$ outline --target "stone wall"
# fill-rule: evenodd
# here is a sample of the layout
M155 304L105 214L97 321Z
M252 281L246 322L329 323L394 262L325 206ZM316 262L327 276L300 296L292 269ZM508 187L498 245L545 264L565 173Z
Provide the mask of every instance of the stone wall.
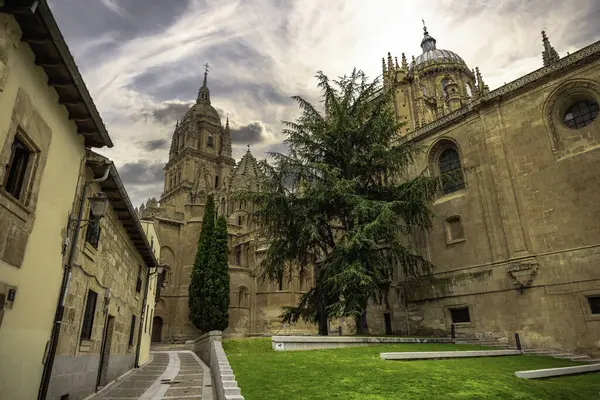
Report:
M144 263L111 206L107 214L100 220L101 233L97 249L85 240L87 227L82 228L77 246L77 252L64 310L64 316L57 350L56 363L53 369L49 390L49 398L59 397L68 393L71 399L84 398L95 391L103 339L107 333L112 339L105 344L109 346L108 363L105 374L101 378L101 385L105 385L134 367L144 289L148 273ZM97 294L92 330L90 338L81 338L82 327L87 300L90 289ZM132 345L128 345L132 316L136 317ZM106 333L106 325L109 317L115 318L112 332ZM141 273L142 283L140 292L135 291L139 270ZM97 184L93 184L87 198L101 189ZM83 216L87 216L89 204L86 202ZM110 298L105 297L110 287ZM93 179L89 171L87 179ZM75 204L79 204L77 198Z
M555 347L593 354L600 354L600 343L593 333L600 329L600 318L591 314L586 295L600 295L600 226L597 222L600 211L600 178L596 172L600 167L600 119L578 130L567 128L562 121L566 106L582 96L600 100L600 63L595 56L589 56L589 61L531 84L517 95L495 99L442 128L425 129L416 139L427 149L414 169L416 173L432 163L438 145L451 145L458 151L465 171L466 188L437 199L433 206L436 217L423 243L425 254L436 267L434 274L415 285L410 294L410 319L418 330L448 331L451 322L450 307L469 307L471 322L457 325L457 332L467 335L494 337L507 342L518 331L525 346ZM458 215L464 232L464 240L450 241L445 219ZM394 327L406 328L404 306L398 297L392 307ZM587 54L600 54L600 46ZM373 311L382 317L381 309Z

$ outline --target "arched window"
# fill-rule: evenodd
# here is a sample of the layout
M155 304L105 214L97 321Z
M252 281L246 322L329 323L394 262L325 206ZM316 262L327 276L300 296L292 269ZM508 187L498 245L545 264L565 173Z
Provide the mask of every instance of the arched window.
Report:
M238 290L238 307L248 307L248 293L246 288L241 286Z
M213 136L210 134L209 133L207 140L207 147L209 148L213 148Z
M440 174L442 180L441 185L444 194L448 194L465 188L461 165L458 153L454 148L447 148L442 150L438 159L438 166Z
M465 85L466 93L469 98L472 97L472 91L471 87L467 82Z
M237 266L241 266L241 249L238 247L236 250L236 264Z
M445 78L441 80L442 90L442 92L445 99L447 97L446 88L448 86L449 82L449 80Z

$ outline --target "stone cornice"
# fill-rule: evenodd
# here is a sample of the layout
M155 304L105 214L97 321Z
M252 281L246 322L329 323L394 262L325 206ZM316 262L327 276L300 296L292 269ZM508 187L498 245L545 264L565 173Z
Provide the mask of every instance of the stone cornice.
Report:
M496 89L487 93L481 97L461 108L426 125L408 134L408 138L410 141L422 139L479 111L490 103L494 103L511 98L541 85L559 76L562 76L590 62L600 58L600 41L599 41L561 59L549 66L541 68Z

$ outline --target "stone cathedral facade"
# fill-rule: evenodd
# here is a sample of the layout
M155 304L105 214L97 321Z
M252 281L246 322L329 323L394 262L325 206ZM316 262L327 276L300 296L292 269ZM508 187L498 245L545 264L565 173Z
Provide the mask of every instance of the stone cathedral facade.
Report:
M161 244L161 262L166 265L163 277L163 286L153 319L153 342L174 343L196 338L201 333L189 322L188 291L207 195L214 195L218 213L228 216L229 245L231 250L229 262L230 288L229 328L224 333L229 336L245 336L255 334L292 332L302 332L312 329L301 324L290 329L282 326L279 320L282 306L297 304L298 299L312 283L310 274L290 277L279 283L264 283L259 279L256 267L264 248L247 216L250 205L243 202L233 202L229 197L236 188L256 188L256 178L260 172L257 161L249 149L238 164L232 157L231 134L228 119L223 127L220 116L211 104L206 72L203 84L199 91L196 102L177 123L172 139L168 161L164 169L165 175L164 189L160 201L152 198L139 208L140 218L155 221Z
M372 333L448 334L453 323L458 335L493 338L506 343L518 331L525 346L563 348L593 354L600 353L600 168L600 41L561 58L543 32L541 68L490 91L478 69L471 69L457 53L438 48L436 39L424 28L421 54L409 61L403 53L399 61L390 54L383 61L383 82L395 92L393 104L398 120L405 123L401 133L423 146L424 153L414 166L415 175L427 167L436 173L462 170L457 179L445 183L433 207L436 216L431 230L414 235L414 243L437 269L404 292L402 272L397 271L388 307L372 305L367 316ZM187 292L206 195L214 192L219 210L230 218L231 325L228 334L238 336L276 332L282 327L277 317L283 305L294 304L312 282L311 276L296 276L279 284L264 284L257 280L256 266L264 246L244 218L247 205L232 203L227 196L240 185L253 185L253 178L260 172L249 150L237 165L231 157L231 139L227 122L224 127L210 102L210 94L205 80L196 102L176 128L167 165L164 192L159 203L151 199L141 210L143 217L158 221L162 261L170 266L155 317L162 342L182 341L198 334L188 321ZM314 328L296 326L298 332L314 332Z
M462 171L455 180L446 183L432 207L436 216L432 230L414 236L415 244L436 267L432 276L427 276L406 293L407 303L403 302L401 272L397 273L396 296L389 308L373 306L369 314L371 328L376 331L406 333L407 319L411 333L447 334L453 322L458 334L508 341L518 331L525 346L563 348L600 355L600 155L600 41L560 58L543 31L541 68L491 91L485 83L479 70L469 68L464 60L452 51L440 49L425 27L421 45L423 53L409 62L403 53L399 62L390 55L383 62L383 83L394 91L394 109L399 120L406 123L402 133L424 147L424 153L413 169L415 174L429 166L433 172Z

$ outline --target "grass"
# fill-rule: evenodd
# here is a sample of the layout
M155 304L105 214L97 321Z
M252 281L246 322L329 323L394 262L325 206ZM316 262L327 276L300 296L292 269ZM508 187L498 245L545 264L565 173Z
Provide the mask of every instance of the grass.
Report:
M521 356L417 361L387 361L379 359L379 352L413 351L478 350L482 346L442 344L398 344L324 350L277 352L271 350L271 338L225 339L223 345L245 400L328 400L333 399L356 400L445 399L482 399L557 400L600 399L600 375L596 373L539 380L527 380L515 377L514 371L570 366L578 363L546 357L525 355Z

